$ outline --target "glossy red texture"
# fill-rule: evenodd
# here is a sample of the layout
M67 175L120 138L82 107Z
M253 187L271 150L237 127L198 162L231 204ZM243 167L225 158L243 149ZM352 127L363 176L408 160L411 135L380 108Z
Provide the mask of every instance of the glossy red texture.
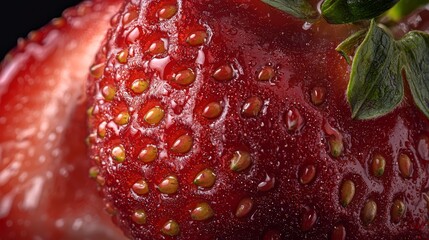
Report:
M46 26L29 34L28 39L19 39L17 47L6 56L1 65L0 82L0 239L123 239L122 235L111 222L103 210L104 204L88 176L89 164L87 160L87 148L85 144L86 130L85 84L89 67L105 35L111 17L117 10L121 1L115 0L95 0L84 2L73 8L66 10L63 15Z
M320 20L311 26L256 1L164 1L147 0L137 3L127 1L109 33L108 41L94 64L105 63L104 74L92 76L89 80L91 157L94 164L100 171L98 185L110 207L113 219L131 239L171 239L161 229L173 220L180 228L175 239L329 239L428 239L429 229L427 225L429 182L427 161L419 153L428 151L428 145L419 143L428 136L428 120L415 108L408 92L405 102L393 112L379 119L364 121L352 120L345 94L350 68L335 50L336 46L354 30L351 26L331 26ZM193 182L203 169L211 169L216 178L213 187L200 187ZM189 68L195 73L195 81L187 85L178 85L170 76ZM405 153L412 161L412 174L408 179L403 177L398 166L398 157ZM157 147L157 156L153 162L143 162L138 159L140 151L150 145ZM392 205L398 199L406 204L406 211L398 222L392 220ZM149 80L150 84L147 90L140 94L133 94L130 83L140 78ZM374 175L371 163L375 155L382 155L386 162L382 174ZM146 113L156 105L164 114L152 125L144 121ZM186 40L189 35L203 31L207 32L207 38L202 45L191 45ZM222 113L205 118L207 106L214 102L220 103ZM131 116L127 125L117 125L113 120L124 110ZM177 6L177 11L166 19L156 14L167 6ZM149 191L143 195L132 189L140 181L148 183ZM161 39L165 50L154 53L147 47ZM118 162L111 151L119 146L124 149L124 159ZM137 19L124 24L121 20L131 11L139 11ZM323 101L314 102L314 89L324 89ZM100 90L108 86L116 92L112 98L106 98ZM117 54L125 50L129 53L126 63L117 60ZM303 182L301 174L306 166L311 166L311 174ZM340 194L343 181L352 181L353 192L347 188ZM262 79L260 71L268 66L275 70ZM136 211L140 214L144 213L145 222L133 221ZM189 136L188 140L180 142L181 152L174 147L181 136ZM106 134L100 135L97 129L107 122ZM351 198L347 205L343 207L341 198ZM252 204L242 204L244 199L252 199ZM172 177L176 180L166 183Z

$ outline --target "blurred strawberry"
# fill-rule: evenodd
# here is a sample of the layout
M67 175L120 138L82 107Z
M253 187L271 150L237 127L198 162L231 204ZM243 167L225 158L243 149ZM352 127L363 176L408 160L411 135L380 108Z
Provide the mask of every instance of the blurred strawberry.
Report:
M49 25L29 34L27 39L19 39L17 47L6 56L1 66L0 81L0 239L121 239L122 234L118 232L106 217L103 211L103 203L96 192L88 177L89 164L86 160L86 148L84 140L86 135L85 118L85 81L90 64L103 39L111 17L117 10L121 1L117 0L96 0L84 2L65 11L62 17L53 20Z

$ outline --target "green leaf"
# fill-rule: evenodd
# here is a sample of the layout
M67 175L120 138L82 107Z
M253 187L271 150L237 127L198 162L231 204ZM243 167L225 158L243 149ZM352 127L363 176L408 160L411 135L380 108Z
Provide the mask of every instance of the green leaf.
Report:
M339 45L337 47L335 50L339 52L346 60L349 65L353 64L352 63L352 60L350 56L354 54L355 49L359 46L364 39L366 35L367 29L363 29L356 32L350 36Z
M301 19L308 20L312 20L317 19L319 15L317 11L315 9L308 1L309 0L260 0L263 2L282 11Z
M396 22L398 22L409 14L413 12L415 10L424 5L429 4L429 0L400 0L394 7L389 10L386 14L390 19Z
M403 64L407 78L413 97L415 103L420 110L429 118L429 36L427 33L416 31L412 31L405 35L403 39L398 44L403 52L402 56Z
M351 105L353 118L364 119L370 119L384 115L393 110L402 100L404 93L403 81L401 73L400 60L398 56L400 52L397 47L393 38L376 25L375 21L373 21L364 40L357 50L353 62L347 93L348 100Z
M327 0L321 5L322 14L326 20L330 23L337 24L354 22L362 20L370 19L376 17L380 15L395 5L399 0Z

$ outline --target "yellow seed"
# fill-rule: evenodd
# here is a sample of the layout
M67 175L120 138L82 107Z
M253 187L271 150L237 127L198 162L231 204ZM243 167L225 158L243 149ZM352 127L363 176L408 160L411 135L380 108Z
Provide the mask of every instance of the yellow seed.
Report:
M408 155L404 154L400 154L398 161L399 168L401 175L405 178L410 178L412 174L412 163Z
M264 66L261 70L258 75L258 80L261 81L268 81L272 79L275 75L275 73L274 69L270 66Z
M151 125L155 125L159 124L164 117L164 111L161 107L157 106L151 109L145 114L144 119L147 123Z
M160 20L167 20L171 18L176 14L178 9L177 8L175 5L165 5L167 6L163 6L158 12L158 16Z
M400 221L404 215L406 211L406 207L405 203L401 200L400 199L396 199L393 203L392 205L391 212L391 218L394 223L396 223L400 222Z
M146 211L139 209L141 210L137 210L133 213L132 218L133 221L138 224L141 225L146 223L147 216L145 212Z
M236 151L233 156L231 160L230 169L233 171L238 172L242 171L246 169L251 165L252 161L251 156L248 152L244 151Z
M186 134L185 134L176 139L171 148L171 152L172 151L176 153L179 153L183 154L188 152L192 149L193 143L193 138L190 136Z
M340 192L340 202L342 206L346 207L349 205L353 198L355 194L355 185L351 180L347 180L343 182Z
M158 154L158 150L157 150L156 146L150 145L146 147L140 152L140 153L138 157L140 161L147 163L153 162L157 158Z
M203 109L202 116L206 117L204 118L212 119L216 118L220 116L223 110L223 108L221 104L217 102L212 102L208 104L207 104L205 108Z
M128 124L130 119L130 116L128 112L124 111L124 112L119 113L114 120L114 122L118 125L122 126Z
M143 195L148 193L149 191L149 187L146 181L142 180L139 180L133 184L132 188L135 193L139 195Z
M381 177L384 174L386 162L384 157L379 154L377 154L373 157L372 162L372 171L373 175L377 177Z
M172 194L176 193L179 187L178 179L174 176L168 176L158 185L158 189L161 193L168 194Z
M125 161L126 155L124 147L121 145L114 147L111 152L111 155L113 159L119 163L121 163Z
M200 46L204 44L206 40L207 36L207 33L204 31L197 31L192 33L187 37L186 41L189 45L194 46Z
M141 79L135 79L131 85L131 90L136 94L140 94L147 90L149 87L149 81Z
M197 205L191 212L191 217L193 220L200 221L206 220L212 217L213 217L214 213L213 210L208 203L204 202L198 204Z
M372 200L370 200L366 202L361 212L361 219L364 225L368 225L373 222L376 216L377 212L377 204Z
M98 64L91 66L90 71L91 76L95 78L100 78L104 73L105 64L103 63L99 63L101 64Z
M114 98L116 94L116 90L115 87L107 85L108 86L103 87L102 92L103 97L108 101L112 101Z
M254 203L252 199L250 198L243 198L239 203L236 210L235 215L236 217L241 218L247 216L251 211L253 207L253 203Z
M209 188L213 186L216 180L216 176L212 170L210 169L205 169L200 172L197 175L193 182L194 182L194 184L200 187Z
M168 220L163 226L161 230L162 233L168 236L177 236L180 232L180 228L179 224L175 221L173 220Z

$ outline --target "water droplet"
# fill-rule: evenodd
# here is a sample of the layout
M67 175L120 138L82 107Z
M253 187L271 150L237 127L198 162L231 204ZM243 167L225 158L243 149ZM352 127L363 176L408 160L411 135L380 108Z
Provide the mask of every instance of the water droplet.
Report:
M429 161L429 137L425 135L422 135L419 140L417 149L420 156L423 160Z
M129 43L133 43L136 42L137 39L140 38L141 34L141 30L137 27L136 27L131 31L129 32L126 38Z
M287 111L285 116L285 120L288 130L288 131L292 132L299 131L302 127L304 125L304 121L301 115L297 109L296 108L292 108Z
M274 177L270 177L267 173L264 181L259 183L257 188L259 192L260 191L265 192L270 190L274 188L275 184L275 179Z

